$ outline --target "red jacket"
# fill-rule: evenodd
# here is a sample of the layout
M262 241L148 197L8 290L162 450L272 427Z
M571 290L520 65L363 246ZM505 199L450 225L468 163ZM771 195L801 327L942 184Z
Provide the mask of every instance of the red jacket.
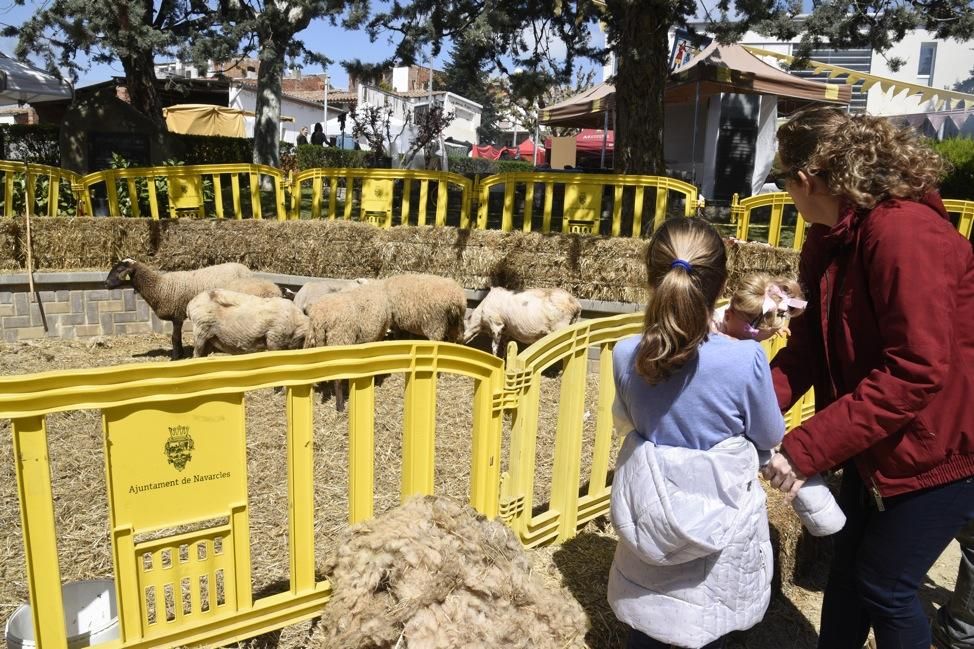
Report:
M774 384L781 409L787 409L811 387L815 387L816 415L786 435L782 446L800 473L810 476L853 459L864 481L878 498L944 484L974 475L974 255L971 244L952 227L939 195L931 193L921 202L888 200L869 212L846 210L835 227L812 225L801 253L800 281L810 300L806 313L791 324L792 338L771 364Z

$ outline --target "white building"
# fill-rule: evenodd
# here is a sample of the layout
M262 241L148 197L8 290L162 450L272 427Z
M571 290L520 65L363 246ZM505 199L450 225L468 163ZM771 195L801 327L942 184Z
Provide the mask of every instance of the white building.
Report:
M403 92L390 92L376 87L362 84L358 88L357 110L367 107L379 107L387 109L395 120L401 124L409 113L422 113L430 104L430 92L421 90L414 90ZM443 137L478 144L477 131L481 123L482 105L455 94L436 90L431 96L434 104L443 106L445 112L454 114L454 119L444 132Z
M974 67L974 41L939 40L926 30L912 30L888 51L881 53L868 49L852 49L842 50L824 49L812 50L811 59L894 80L944 89L953 89L955 83L969 79ZM923 101L916 95L910 97L891 89L886 91L875 85L866 93L860 92L861 82L854 86L850 110L878 115L896 115L935 111L937 107L934 101ZM795 53L800 37L787 41L776 40L752 31L745 34L739 43L791 55ZM616 69L614 57L610 58L603 70L604 81L614 75ZM887 60L899 58L907 62L897 72L891 69ZM815 76L810 72L794 72L798 76L824 81L825 75ZM705 25L697 23L696 28L701 31ZM672 32L670 38L671 45L674 37ZM768 58L769 63L777 62Z
M309 133L313 132L315 123L322 122L324 114L324 108L323 101L314 101L293 96L282 92L281 99L281 139L287 142L294 143L302 127L308 127ZM228 106L252 113L256 111L257 92L255 82L233 82L230 87ZM254 117L245 117L246 137L253 137L254 127ZM334 121L343 111L336 107L328 106L328 118ZM287 120L282 118L292 118Z

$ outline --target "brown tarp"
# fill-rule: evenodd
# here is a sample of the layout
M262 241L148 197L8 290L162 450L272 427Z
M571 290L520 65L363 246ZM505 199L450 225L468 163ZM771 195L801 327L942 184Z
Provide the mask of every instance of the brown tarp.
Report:
M173 133L196 135L238 137L246 137L244 117L254 115L238 109L206 104L182 104L163 108L168 130Z
M687 103L719 93L761 94L776 95L781 99L847 105L851 98L851 87L845 84L828 84L799 78L764 62L739 45L721 45L714 42L670 76L664 98L665 103ZM542 110L540 118L541 123L553 126L584 128L603 128L604 113L615 106L615 89L611 83L602 83L577 96Z

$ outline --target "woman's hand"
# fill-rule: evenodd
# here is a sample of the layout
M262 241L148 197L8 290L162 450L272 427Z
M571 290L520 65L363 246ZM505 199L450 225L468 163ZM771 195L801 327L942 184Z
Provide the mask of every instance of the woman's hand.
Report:
M785 493L788 500L792 500L807 478L794 468L786 455L782 452L776 452L770 461L762 470L762 475L770 481L771 485Z

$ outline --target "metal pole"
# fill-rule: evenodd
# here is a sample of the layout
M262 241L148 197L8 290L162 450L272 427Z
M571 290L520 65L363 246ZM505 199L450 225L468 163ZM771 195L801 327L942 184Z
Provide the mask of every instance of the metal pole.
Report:
M696 163L695 159L697 131L698 127L698 115L700 96L700 82L698 78L695 90L695 99L694 112L693 127L691 151L691 173L692 183L696 186L697 182Z
M539 145L540 137L540 124L536 124L536 128L535 133L533 155L533 165L537 166L538 149Z
M605 163L607 144L607 137L609 122L609 111L607 107L604 116L604 120L602 142L601 153L600 168L605 169Z

